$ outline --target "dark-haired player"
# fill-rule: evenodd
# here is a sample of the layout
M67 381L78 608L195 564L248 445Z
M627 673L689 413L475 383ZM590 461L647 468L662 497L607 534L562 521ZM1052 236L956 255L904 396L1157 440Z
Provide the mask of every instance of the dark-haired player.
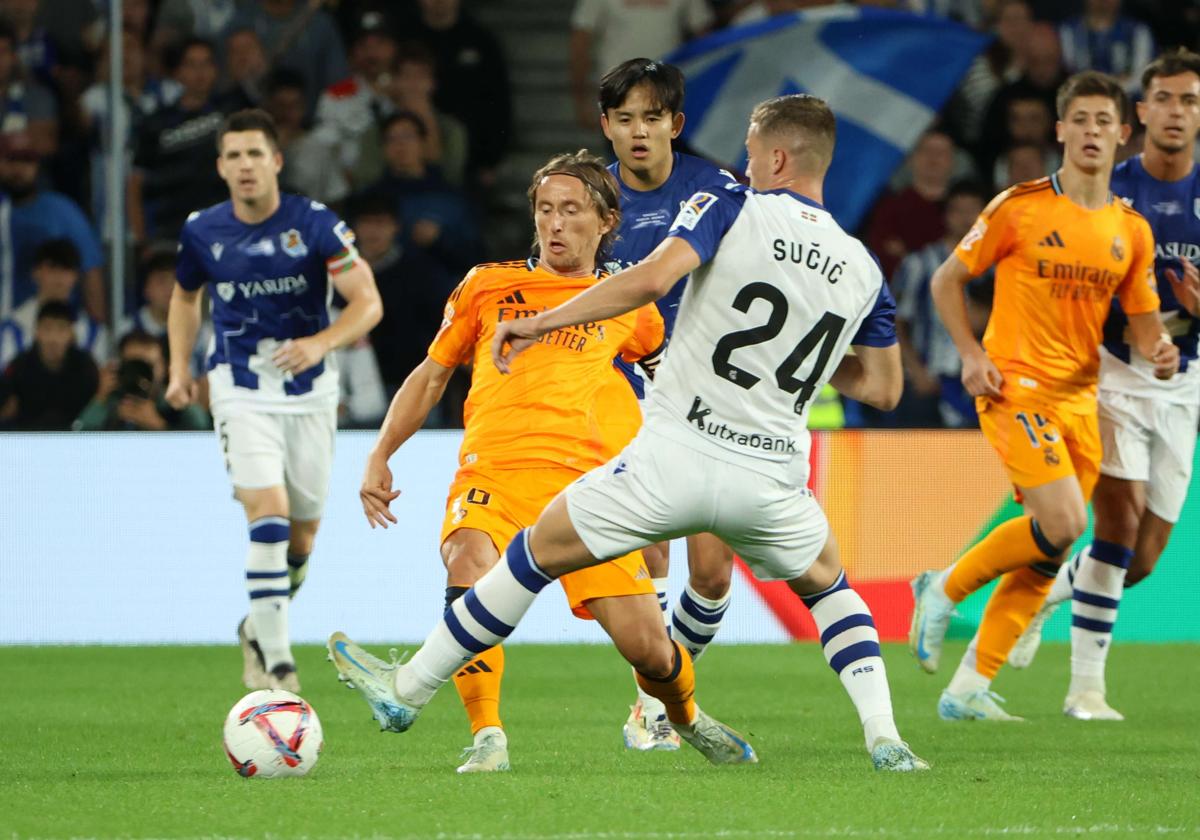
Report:
M357 256L352 231L326 206L298 195L280 195L278 176L283 164L274 123L264 111L246 110L227 117L218 134L217 170L229 188L230 200L190 214L180 233L176 286L169 306L170 375L166 398L178 409L195 399L196 387L188 362L201 322L201 290L207 286L212 300L213 344L207 364L212 414L234 490L248 520L250 544L245 566L250 615L238 626L245 667L243 679L248 688L276 687L296 691L299 687L288 635L288 603L302 582L327 493L335 434L339 379L331 351L360 339L380 320L382 309L370 267ZM329 320L330 285L348 302L336 323Z

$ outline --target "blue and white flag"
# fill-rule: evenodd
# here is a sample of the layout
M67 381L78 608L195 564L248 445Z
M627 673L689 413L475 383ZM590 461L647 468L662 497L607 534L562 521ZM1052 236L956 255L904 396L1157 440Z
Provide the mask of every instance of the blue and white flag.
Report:
M781 95L809 92L828 101L838 118L836 153L825 185L824 202L845 229L855 230L890 177L956 87L989 38L951 21L885 10L838 6L784 15L714 34L687 44L665 59L681 68L687 80L685 139L698 152L742 172L745 164L744 140L750 113L759 102Z

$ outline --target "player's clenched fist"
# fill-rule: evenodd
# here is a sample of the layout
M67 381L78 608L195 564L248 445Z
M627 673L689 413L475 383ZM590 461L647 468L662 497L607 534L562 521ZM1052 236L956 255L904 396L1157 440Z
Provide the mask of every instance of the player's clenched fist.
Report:
M1003 376L984 352L963 357L961 378L964 386L972 396L986 396L996 398L1000 398L1002 394Z
M360 499L366 516L371 527L374 528L377 524L384 528L388 528L388 523L397 524L396 516L389 510L390 503L400 495L400 491L392 489L393 476L385 460L369 458L360 491Z
M1154 354L1150 360L1154 366L1154 374L1157 379L1168 380L1178 371L1180 363L1179 349L1171 340L1170 336L1164 332L1156 345Z
M502 373L509 374L511 361L521 352L534 344L541 333L535 323L538 318L525 318L501 322L497 326L492 345L492 355L495 366Z
M328 347L317 335L285 340L275 352L272 358L277 367L293 374L299 374L319 364L328 351Z
M197 385L190 375L172 375L170 379L164 396L167 402L174 408L178 410L186 407L197 399Z

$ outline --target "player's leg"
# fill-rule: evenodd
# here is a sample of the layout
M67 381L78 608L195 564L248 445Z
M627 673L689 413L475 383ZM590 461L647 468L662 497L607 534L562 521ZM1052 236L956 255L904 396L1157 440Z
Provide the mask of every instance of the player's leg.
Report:
M460 773L508 770L507 739L499 713L501 684L504 670L504 652L502 646L496 646L478 655L455 673L454 681L457 692L467 714L473 739L467 762L457 768ZM460 528L449 534L441 544L441 554L447 571L445 605L447 610L499 560L499 554L489 533L472 528Z
M690 535L687 539L689 580L674 610L672 618L672 636L687 648L694 661L699 659L718 631L729 603L734 553L720 538L708 533Z
M714 764L755 763L758 759L753 749L743 736L703 712L695 703L695 677L691 657L680 644L670 639L663 624L656 600L649 595L594 598L586 602L590 612L604 628L618 649L632 666L643 691L655 697L664 705L671 727Z
M1043 598L1061 562L1060 556L1083 531L1087 523L1086 509L1072 458L1058 421L1037 411L991 405L980 414L981 428L999 454L1015 486L1026 502L1026 514L1001 523L946 570L923 573L912 582L915 602L909 638L910 650L923 670L933 674L939 667L941 648L954 606L973 592L1007 572L1041 563L1049 577L1038 599Z
M634 685L636 692L636 699L622 728L622 735L626 748L640 751L671 750L678 748L678 737L670 727L663 704L643 690L634 673ZM670 624L668 583L669 561L669 542L660 542L641 549L645 564L655 589L661 616L666 624Z
M290 507L285 485L285 448L284 432L278 415L247 412L217 412L214 420L236 499L243 505L250 537L245 567L245 576L249 605L248 615L239 623L238 635L243 654L243 681L247 688L257 689L278 685L280 679L294 680L294 664L287 631L289 594L287 553L290 536Z

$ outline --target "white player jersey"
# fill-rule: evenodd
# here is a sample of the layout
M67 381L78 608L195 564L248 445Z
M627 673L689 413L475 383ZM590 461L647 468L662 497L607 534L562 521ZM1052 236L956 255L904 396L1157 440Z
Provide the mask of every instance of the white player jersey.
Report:
M685 290L675 330L648 400L646 425L687 445L703 449L714 457L742 463L751 458L759 471L769 471L798 486L807 483L809 438L806 426L809 405L835 371L851 344L885 347L895 344L894 303L877 262L861 242L844 232L823 206L787 190L758 193L736 183L720 192L697 192L679 213L669 235L690 242L703 261Z

